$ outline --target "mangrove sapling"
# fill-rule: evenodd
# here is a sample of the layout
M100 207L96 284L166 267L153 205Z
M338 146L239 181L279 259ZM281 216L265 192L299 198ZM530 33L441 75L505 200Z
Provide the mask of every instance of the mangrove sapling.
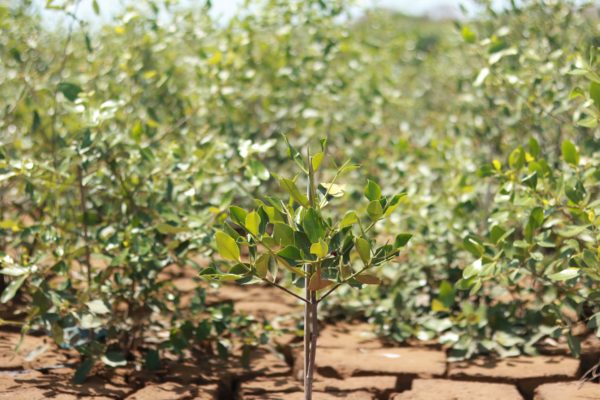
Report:
M299 167L301 173L292 179L277 177L280 185L289 195L287 202L272 196L254 200L258 207L252 210L246 210L236 206L230 207L229 213L230 221L225 223L223 230L216 232L216 246L221 257L234 263L225 273L216 264L203 271L201 275L206 279L244 283L265 282L280 289L304 303L304 368L303 373L305 400L311 400L316 357L318 330L318 305L344 283L355 287L380 284L380 280L371 272L375 267L380 266L398 255L400 250L410 239L412 235L404 233L396 236L394 243L377 246L375 240L369 236L377 222L389 217L400 203L404 193L389 197L381 195L381 189L374 181L368 181L363 193L368 201L365 218L361 218L357 211L351 210L342 215L332 211L326 214L325 209L334 200L340 201L344 195L344 187L336 182L345 173L357 167L347 162L337 169L330 181L317 183L316 177L325 155L326 141L321 141L320 151L305 158L289 145L289 154ZM297 184L302 176L307 186L306 195L301 192ZM248 256L242 257L241 247L248 248ZM284 277L289 278L288 286L280 283ZM297 294L296 289L304 289L302 294Z

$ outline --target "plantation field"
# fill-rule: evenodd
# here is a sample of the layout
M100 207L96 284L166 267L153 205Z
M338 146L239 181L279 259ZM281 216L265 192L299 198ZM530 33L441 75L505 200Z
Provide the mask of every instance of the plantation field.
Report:
M0 398L221 399L600 399L600 67L600 7L596 2L533 0L509 2L474 1L465 16L442 19L408 16L386 9L368 8L361 12L348 0L264 0L242 4L232 17L217 19L210 2L128 1L109 19L105 3L94 0L14 1L0 5ZM83 17L85 8L98 15Z

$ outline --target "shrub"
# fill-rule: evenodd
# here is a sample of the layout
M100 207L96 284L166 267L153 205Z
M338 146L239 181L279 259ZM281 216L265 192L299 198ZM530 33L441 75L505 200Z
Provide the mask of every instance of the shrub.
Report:
M317 175L322 163L326 157L326 141L322 141L320 151L311 156L309 150L304 158L298 150L289 145L289 155L296 163L301 173L293 178L277 177L281 188L287 191L288 201L269 195L262 199L254 199L258 207L249 211L233 205L229 212L230 221L224 225L224 230L216 232L216 245L221 258L234 263L230 268L223 269L216 265L204 270L200 276L210 280L235 281L245 284L263 282L278 288L304 303L304 383L305 399L311 399L313 375L315 368L318 331L318 305L344 283L359 288L363 285L375 285L381 282L372 271L397 256L400 250L410 239L412 235L404 233L397 235L394 242L378 246L375 239L368 237L376 223L390 216L401 203L404 193L390 197L382 195L382 189L370 179L364 189L364 195L368 201L364 218L352 209L342 215L336 212L328 214L325 208L331 203L344 197L344 186L338 182L339 178L357 166L347 163L341 165L330 180L318 182ZM298 187L299 180L306 184L306 195ZM247 249L247 256L242 257L241 247ZM304 289L304 295L296 293L297 289ZM281 284L287 277L288 287Z

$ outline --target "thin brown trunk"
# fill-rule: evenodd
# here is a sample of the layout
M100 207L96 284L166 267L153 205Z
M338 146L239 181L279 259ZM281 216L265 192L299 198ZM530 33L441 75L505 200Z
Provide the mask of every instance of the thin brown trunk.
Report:
M308 400L312 397L312 389L314 373L316 366L315 362L316 358L318 331L317 305L316 300L316 293L314 290L311 294L311 332L310 353L309 357L308 382L309 387L311 395Z
M311 400L311 396L310 394L311 388L309 384L308 375L310 364L311 323L311 314L312 304L310 304L310 291L308 288L308 278L305 281L305 293L307 301L304 306L304 354L303 377L305 397L305 400ZM307 266L305 270L308 277L309 271L309 267Z

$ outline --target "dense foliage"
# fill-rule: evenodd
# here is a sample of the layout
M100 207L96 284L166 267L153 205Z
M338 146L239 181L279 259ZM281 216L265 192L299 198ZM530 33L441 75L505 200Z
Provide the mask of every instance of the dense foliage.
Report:
M232 20L216 22L207 7L190 10L167 1L138 1L111 22L97 28L77 19L78 0L50 1L48 7L66 15L68 25L53 31L26 0L0 6L0 228L3 318L48 332L59 344L76 346L87 358L86 369L97 359L119 366L141 348L149 363L157 362L157 349L180 350L197 342L224 352L232 336L245 335L245 344L257 340L251 330L239 330L251 321L205 305L203 282L191 307L181 307L181 295L167 278L170 270L201 269L214 252L214 233L224 221L233 199L247 209L258 206L250 200L271 195L279 186L270 171L285 176L287 146L280 133L302 151L313 138L327 137L331 162L340 165L347 158L364 168L348 171L350 183L370 178L382 183L382 197L405 191L406 204L375 230L382 239L407 231L415 234L407 250L380 271L381 284L360 292L345 286L326 300L332 315L363 316L376 323L381 333L395 341L436 339L449 347L455 360L486 351L507 355L533 352L543 339L566 340L576 355L580 336L592 329L600 336L599 159L600 82L596 51L600 42L597 10L577 2L530 0L498 10L481 1L482 13L464 22L431 21L374 9L355 19L346 1L267 0L245 7ZM364 187L346 185L344 203L368 212L359 202ZM160 329L170 329L171 336L155 346L146 340ZM331 202L332 212L344 213L348 207Z

